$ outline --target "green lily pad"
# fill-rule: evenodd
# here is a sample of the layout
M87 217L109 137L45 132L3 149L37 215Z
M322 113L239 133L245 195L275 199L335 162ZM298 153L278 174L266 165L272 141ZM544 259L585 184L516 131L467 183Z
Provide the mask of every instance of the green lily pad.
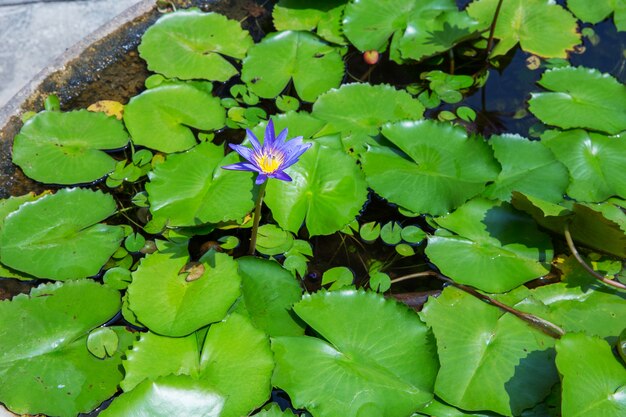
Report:
M179 416L212 417L222 416L222 412L226 398L218 392L209 382L200 380L184 375L169 375L152 380L148 379L144 381L132 391L124 393L113 401L109 407L99 414L102 417L164 417Z
M179 11L162 17L146 31L138 48L141 57L147 61L149 70L161 73L167 77L187 80L196 79L202 79L220 81L226 81L238 73L237 69L224 57L243 59L249 47L253 46L253 41L249 33L241 29L239 22L228 19L219 13L203 13L199 11Z
M405 59L419 60L447 50L475 33L479 24L458 8L454 0L429 0L417 2L410 0L363 0L349 3L346 7L343 29L347 38L361 51L375 50L384 51L387 47L387 41L391 38L391 58L400 63Z
M557 202L562 201L565 190L569 183L569 176L566 167L554 157L554 154L539 141L530 141L518 135L492 136L489 141L494 151L495 157L502 166L502 170L496 180L486 188L483 194L487 198L510 201L512 191L518 191L531 196L535 196L549 202Z
M529 110L544 123L565 129L576 128L584 128L612 134L616 134L626 129L626 87L614 78L597 70L581 67L564 67L547 70L538 83L550 92L533 93L529 103Z
M357 216L367 198L367 186L362 173L353 159L336 146L328 146L315 141L312 146L302 155L297 163L285 171L294 180L290 182L280 181L270 181L267 187L265 201L274 218L283 229L296 233L305 222L310 235L328 235L340 230Z
M275 403L273 403L268 406L266 406L258 413L254 416L261 417L296 417L296 416L291 409L286 409L282 411L279 405Z
M272 224L264 224L257 229L257 251L265 255L273 256L287 252L293 245L294 238L292 234Z
M10 301L0 301L0 379L6 383L0 384L0 402L16 413L41 414L60 416L75 416L81 412L88 412L115 393L122 376L120 369L122 352L132 343L133 336L122 328L113 328L119 339L119 349L109 357L100 359L90 353L86 346L89 331L101 325L113 317L121 306L119 292L88 280L74 282L47 284L34 288L29 295L18 295Z
M435 219L437 224L457 234L458 236L433 235L428 238L428 245L425 252L431 261L446 275L460 283L470 285L488 292L505 292L533 279L548 273L553 255L552 245L549 236L539 231L534 221L526 214L516 210L507 203L497 203L479 198L470 201L452 213Z
M484 302L454 287L446 287L439 297L429 299L423 310L422 315L435 334L441 367L435 385L435 393L448 403L465 410L489 410L508 416L520 414L522 410L536 405L549 393L551 386L559 380L554 364L554 341L540 331L532 328L518 318ZM459 357L463 362L463 366L459 366Z
M617 0L597 0L593 1L581 0L567 0L567 6L581 21L595 24L604 20L614 12L614 22L619 32L620 31L626 31L626 5L623 1Z
M610 137L577 129L563 132L555 131L546 132L542 137L542 141L570 171L570 183L566 193L571 197L577 200L587 202L601 202L613 196L619 196L626 199L626 178L623 174L623 168L626 163L626 137Z
M201 385L208 383L215 391L226 398L220 417L239 417L262 405L270 396L270 380L274 364L267 335L255 328L247 318L237 314L231 314L222 322L211 325L205 338L200 332L181 338L162 337L151 333L144 333L128 353L124 365L126 376L121 385L125 391L135 392L144 380L152 380L171 373L177 375L189 375Z
M74 184L94 182L115 169L116 161L104 151L122 148L127 145L129 138L121 122L102 113L81 110L72 112L63 113L55 111L44 111L29 119L15 138L13 145L13 162L21 168L27 176L40 182L56 184Z
M175 84L150 89L132 98L125 108L124 115L124 121L134 144L140 145L166 153L178 152L190 149L197 143L195 135L190 128L202 130L218 130L225 125L226 113L218 98L211 95L190 85L180 84Z
M342 34L341 22L345 5L345 0L319 0L312 4L306 0L280 0L274 7L272 15L275 28L280 31L291 30L297 30L310 31L315 30L318 36L327 41L338 44L347 44L346 40Z
M526 52L547 58L567 58L567 52L573 49L581 41L576 19L567 11L553 2L542 0L510 0L503 2L499 13L494 35L499 42L492 51L492 55L496 56L505 54L519 43L522 49ZM467 9L468 14L479 21L485 29L491 25L499 0L476 0L469 5Z
M293 304L301 299L302 289L299 283L292 274L275 261L266 260L254 257L243 257L238 259L239 273L242 279L242 298L241 303L255 326L273 337L280 336L297 336L304 334L304 325L291 311Z
M343 132L364 132L372 134L376 134L381 126L385 123L408 119L414 120L419 119L423 116L424 108L422 104L405 91L398 90L388 85L372 85L364 83L353 83L344 85L323 95L314 103L312 115L317 118L330 124L330 128L324 131L328 133Z
M128 287L129 303L138 320L155 333L176 337L187 335L208 324L222 320L230 307L239 296L241 279L238 274L236 262L229 255L211 251L201 258L198 267L201 274L198 278L187 280L189 274L184 270L190 259L185 245L167 244L164 249L149 255L142 260L138 268L133 274L133 280Z
M369 185L377 193L391 202L417 213L442 214L450 211L484 190L487 182L495 179L501 169L493 157L488 145L480 138L469 138L463 129L449 124L426 120L413 122L402 122L384 125L382 134L408 156L403 158L395 149L382 146L373 146L361 156L362 167Z
M268 35L259 43L252 46L243 62L241 79L247 84L249 89L260 97L269 98L275 98L282 92L291 80L300 98L305 101L313 102L321 94L334 87L338 87L343 77L344 65L341 55L336 47L327 44L311 33L300 31L284 31Z
M614 357L610 346L603 340L580 334L567 334L556 343L556 364L563 378L562 411L564 417L584 417L589 416L620 417L626 415L626 368Z
M75 189L63 189L52 195L47 195L31 203L24 204L5 219L0 234L0 260L4 265L36 277L60 280L76 279L96 275L109 258L118 249L125 233L121 226L112 226L99 223L116 212L116 204L111 196L98 191L74 188Z
M146 184L151 212L154 218L166 221L169 226L192 226L208 223L216 223L232 220L240 220L254 208L254 202L252 191L252 173L246 172L225 170L220 167L237 161L238 155L233 152L225 157L223 147L205 142L184 153L167 156L167 161L159 165L149 174L150 182Z
M351 415L374 416L407 416L432 399L432 387L438 366L434 343L429 331L415 313L402 306L375 293L352 290L343 290L305 295L302 301L294 306L295 312L328 342L308 336L274 338L272 342L276 363L273 379L274 385L286 391L295 406L305 408L315 416L336 416Z

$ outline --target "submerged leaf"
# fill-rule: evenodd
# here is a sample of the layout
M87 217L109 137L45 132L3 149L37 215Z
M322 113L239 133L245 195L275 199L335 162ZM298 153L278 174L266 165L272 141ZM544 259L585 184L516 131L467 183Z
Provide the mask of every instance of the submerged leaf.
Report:
M626 86L608 74L602 74L598 70L581 67L565 67L547 70L538 83L550 92L533 93L529 103L529 110L544 123L565 129L576 128L584 128L612 134L616 134L626 129Z
M115 169L116 160L103 151L122 148L127 145L129 138L122 124L114 118L84 110L64 113L54 111L44 111L29 119L15 138L13 145L13 162L21 168L27 176L40 182L56 184L71 184L88 183L99 179Z
M294 308L295 312L328 342L308 336L274 338L271 345L277 362L272 383L288 392L294 406L305 408L317 416L407 416L432 399L432 387L438 366L434 344L429 331L416 314L406 308L375 293L351 290L344 290L306 295Z
M452 213L435 219L437 224L457 234L458 236L435 235L428 238L428 245L425 253L434 264L446 275L460 283L467 284L488 292L506 292L532 279L548 274L553 254L550 238L538 230L537 226L529 216L512 208L508 203L498 203L479 198L470 201Z
M196 138L191 128L203 130L216 130L225 126L226 114L218 98L190 85L178 83L154 88L145 91L139 95L132 98L125 108L124 121L131 135L134 144L140 145L166 153L178 152L190 149L197 143Z
M161 73L170 78L177 78L186 80L195 79L202 79L220 81L226 81L238 73L237 69L223 56L239 59L243 59L249 47L253 45L252 39L247 31L242 30L238 21L228 19L219 13L203 13L199 11L180 11L162 16L159 20L146 31L138 48L141 57L147 61L149 70Z
M402 122L385 125L382 130L383 135L399 148L407 157L400 155L397 150L382 146L373 146L360 157L368 184L380 195L391 202L417 213L440 214L448 212L484 190L487 182L495 179L499 171L499 166L495 161L487 144L481 138L469 138L463 129L448 124L426 120L413 122Z
M121 306L119 292L89 280L42 285L33 289L29 295L20 295L0 303L0 378L4 383L0 385L0 401L16 413L41 414L72 417L81 412L88 412L115 393L122 376L120 369L122 351L131 343L132 336L122 328L111 328L119 338L119 349L109 357L100 360L89 352L87 342L89 331L101 325L114 316Z
M262 98L273 98L278 96L292 79L296 91L302 100L312 102L321 94L339 85L343 76L344 68L343 60L338 50L322 41L313 34L301 31L284 31L269 35L251 48L243 63L242 74L242 80L246 82L250 90Z
M567 58L567 51L572 50L574 46L580 43L580 35L577 30L577 23L575 18L567 11L551 0L509 0L502 2L494 34L495 38L500 40L493 50L492 55L504 55L519 43L524 51L546 58ZM469 5L467 11L469 15L480 21L484 28L489 27L494 17L499 0L476 0Z
M118 249L125 233L121 226L112 226L99 223L116 212L116 203L110 195L83 189L61 189L55 194L47 195L31 203L24 204L5 219L0 235L0 261L7 266L40 278L60 280L76 279L96 275L109 258Z

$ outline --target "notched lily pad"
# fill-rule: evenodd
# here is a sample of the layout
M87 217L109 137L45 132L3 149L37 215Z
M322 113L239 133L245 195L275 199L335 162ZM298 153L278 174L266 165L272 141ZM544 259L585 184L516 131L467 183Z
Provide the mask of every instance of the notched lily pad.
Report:
M21 168L27 176L41 182L53 184L73 184L88 183L99 179L114 170L116 161L104 151L122 148L127 145L129 138L121 122L102 113L96 113L84 110L70 112L44 111L29 119L15 138L13 145L13 162Z
M219 98L213 96L208 93L190 85L176 83L150 89L132 98L125 108L124 121L131 135L133 143L167 153L185 151L197 144L195 135L190 128L202 130L216 130L221 128L225 125L226 117L225 109L221 106Z
M24 204L5 219L0 235L0 261L7 266L27 273L36 277L60 280L75 279L96 275L112 254L117 250L124 236L123 227L99 223L116 212L116 204L112 197L99 191L74 188L61 190L52 195L47 195L33 202Z
M537 116L544 123L565 129L580 128L594 130L611 134L616 134L626 129L626 87L610 75L601 73L597 70L581 67L563 67L546 71L538 83L550 92L533 93L529 103L529 110Z
M311 33L300 31L284 31L268 35L260 42L252 47L244 60L241 77L247 84L250 90L262 98L275 98L284 90L291 79L296 91L302 100L312 102L321 94L332 88L338 87L343 77L344 65L342 58L337 48L326 43Z
M224 57L243 59L249 47L253 45L252 39L248 32L241 29L239 22L228 19L219 13L203 13L199 11L181 11L165 15L146 31L138 49L141 57L147 61L149 70L161 73L170 78L189 79L203 79L219 81L226 81L238 73L237 69Z
M272 16L274 25L278 31L291 30L299 30L310 31L315 29L318 36L327 41L338 44L347 44L346 40L343 36L342 32L341 23L343 12L346 4L345 0L316 0L314 3L307 0L280 0L274 8Z

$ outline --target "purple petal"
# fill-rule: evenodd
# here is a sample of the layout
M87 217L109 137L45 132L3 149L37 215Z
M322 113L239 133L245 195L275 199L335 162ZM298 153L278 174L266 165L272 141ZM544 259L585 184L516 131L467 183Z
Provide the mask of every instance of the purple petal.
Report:
M262 173L259 173L259 174L256 179L255 184L259 185L265 182L267 180L268 176Z
M276 142L277 146L283 145L285 142L287 138L288 134L288 129L286 128L282 130L276 139Z
M264 145L265 147L272 146L274 146L273 145L275 141L275 134L273 121L274 120L270 119L267 124L266 131L265 130Z
M227 165L221 167L222 169L231 170L249 171L254 172L259 172L259 169L252 164L248 162L238 162L238 163Z
M250 129L246 129L247 135L247 137L252 145L255 151L260 153L261 151L261 145L258 139Z
M271 177L274 178L284 181L292 181L292 178L287 174L283 171L279 170L272 174Z
M230 148L237 152L240 155L245 159L250 162L254 161L254 152L252 149L242 145L229 144Z
M294 148L289 150L290 151L286 156L285 160L280 168L286 168L294 164L304 152L306 152L312 145L312 143L307 143L301 144ZM301 143L301 138L300 141Z

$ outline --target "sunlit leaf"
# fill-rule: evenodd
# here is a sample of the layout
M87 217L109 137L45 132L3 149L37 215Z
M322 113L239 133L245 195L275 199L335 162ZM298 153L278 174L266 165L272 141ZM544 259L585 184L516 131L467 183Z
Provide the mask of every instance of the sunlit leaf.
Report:
M237 154L233 152L224 158L223 147L205 142L184 153L167 156L167 161L159 165L149 175L150 181L146 186L151 212L154 217L166 220L169 226L191 226L207 223L217 223L230 220L240 220L254 208L252 192L252 174L248 172L224 170L220 167L237 161Z
M400 63L404 59L418 60L444 51L470 36L477 30L478 23L468 16L465 12L459 11L454 0L429 0L417 2L410 0L363 0L349 3L344 14L343 30L347 38L361 51L375 50L382 51L386 49L389 38L391 38L391 58Z
M569 183L568 171L563 164L556 159L550 150L546 148L541 141L530 141L518 135L491 136L489 142L494 150L495 157L502 166L502 170L495 181L487 187L483 195L489 198L506 201L510 200L512 191L518 191L551 202L562 202L565 189Z
M307 294L294 308L297 314L328 342L310 336L273 338L272 346L277 363L272 382L287 392L295 406L305 408L316 416L366 415L371 416L407 416L432 398L432 385L438 368L434 343L427 328L412 311L375 293L351 290Z
M577 30L577 21L570 13L554 2L549 0L508 0L503 2L499 13L494 35L499 42L492 51L493 55L504 55L519 43L524 51L543 57L567 58L567 52L580 42L580 35ZM476 0L469 5L467 11L469 15L480 21L484 28L489 26L493 20L499 0Z
M521 411L538 403L549 393L552 385L559 380L554 364L553 339L514 316L484 302L454 287L446 287L439 297L429 299L423 310L423 316L435 334L441 367L435 385L435 393L448 403L465 410L490 410L507 416L518 415ZM460 360L464 366L459 366Z
M231 257L223 253L209 252L200 260L205 270L199 278L191 281L186 280L188 273L182 270L190 260L185 246L169 244L165 249L149 255L142 260L138 268L133 274L133 280L128 287L129 303L138 320L156 333L177 337L187 335L206 325L223 319L229 308L240 294L240 278L237 272L237 264Z
M343 60L337 49L327 44L309 32L297 31L284 31L266 36L262 41L251 48L243 62L242 75L242 80L246 82L250 90L262 98L275 98L284 90L291 79L296 91L302 100L312 102L321 94L339 85L343 76L344 68Z
M382 146L373 146L361 156L362 165L368 183L377 193L391 202L417 213L442 214L448 212L484 190L487 182L495 179L499 171L499 166L495 161L487 144L481 138L469 138L463 129L448 124L426 120L414 122L402 122L384 125L382 134L408 156L404 157L394 149Z
M189 85L181 84L176 84L150 89L132 98L125 108L124 121L131 135L133 143L167 153L183 151L191 148L197 143L195 135L190 128L202 130L216 130L222 128L225 123L225 111L218 98Z
M556 343L556 364L563 378L563 396L562 405L563 417L585 417L589 416L620 417L626 415L626 370L623 365L616 360L609 345L603 340L580 334L567 334Z
M626 87L610 75L601 73L597 70L581 67L562 67L546 71L539 82L541 86L550 91L534 93L529 101L529 110L544 123L565 129L576 128L584 128L612 134L616 134L626 129Z
M274 7L272 15L275 28L280 31L291 30L299 30L310 31L315 29L318 36L330 42L338 44L345 44L346 41L342 34L341 26L341 22L345 5L345 0L319 0L313 3L306 0L280 0Z
M0 234L0 261L7 266L37 277L60 280L75 279L96 275L109 258L119 246L124 235L123 227L99 223L116 212L116 204L111 196L98 191L74 188L60 190L55 194L47 195L33 202L22 205L5 219Z
M614 21L618 31L626 31L626 4L621 0L597 0L593 1L581 0L567 0L567 6L581 21L595 24L601 22L614 12Z
M225 81L239 72L225 57L243 59L249 47L253 45L252 39L247 31L242 30L238 21L228 19L219 13L203 13L199 11L180 11L162 16L159 20L146 31L139 47L140 56L147 61L149 70L161 73L170 78L189 79L203 79L221 81Z
M423 116L424 106L405 91L398 90L388 85L372 85L364 83L355 83L342 86L323 95L314 103L312 116L331 124L329 132L364 132L372 134L377 133L379 127L386 123L406 119L416 120Z
M467 284L488 292L501 292L508 291L530 280L549 273L553 253L550 238L538 230L537 226L529 216L512 208L508 203L497 203L478 198L470 201L452 213L435 219L438 225L457 234L457 236L447 236L435 235L429 237L426 255L443 273L460 283Z
M99 179L115 169L116 160L103 151L121 148L127 145L129 138L122 124L114 118L103 114L82 110L71 112L43 111L27 121L15 139L13 145L13 162L21 168L27 176L41 182L56 184L71 184L88 183Z
M75 416L81 412L88 412L115 393L122 376L120 368L121 354L131 343L133 337L122 328L113 328L119 339L120 348L110 357L100 359L90 353L87 346L88 332L114 317L121 305L119 292L88 280L83 281L42 285L33 289L29 295L18 295L10 301L0 302L0 378L4 383L0 385L0 401L16 413L41 414L60 416Z
M315 142L300 158L298 162L285 171L294 180L290 182L282 181L270 181L267 188L265 201L272 212L274 218L283 229L296 233L305 222L309 235L326 235L336 232L352 221L360 211L367 198L367 186L360 170L354 160L337 147Z
M568 169L571 181L566 193L574 199L586 202L601 202L612 196L619 196L626 199L626 177L623 173L623 168L626 164L626 137L610 137L581 130L572 130L564 132L552 131L546 132L542 137L542 141Z

